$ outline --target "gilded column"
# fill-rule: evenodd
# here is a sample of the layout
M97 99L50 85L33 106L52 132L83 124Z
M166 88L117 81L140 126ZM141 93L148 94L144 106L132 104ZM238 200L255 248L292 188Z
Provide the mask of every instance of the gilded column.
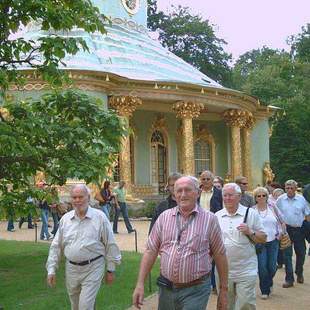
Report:
M252 130L254 123L254 118L251 112L248 112L246 118L246 122L241 132L242 136L243 144L243 175L247 177L248 181L248 188L252 190L252 181L251 160L251 136Z
M129 129L129 120L132 115L132 113L136 110L137 106L142 105L142 100L136 96L132 96L128 95L129 96L113 96L109 98L109 104L111 108L115 109L123 121L123 123L128 133ZM131 172L130 149L130 143L129 134L124 136L121 143L120 158L120 179L126 182L126 188L129 195L131 191Z
M231 170L233 180L238 176L242 175L242 171L241 150L241 139L240 128L244 128L246 121L246 111L244 111L233 109L229 109L231 110L227 110L223 113L223 117L226 123L231 129L231 162L232 172Z
M193 126L192 122L193 118L197 118L200 114L200 112L203 107L203 105L199 103L190 102L182 101L178 101L173 105L173 109L176 113L177 117L181 119L182 121L183 142L182 145L183 161L182 165L183 169L183 173L187 175L195 175L194 160L194 155L193 132Z

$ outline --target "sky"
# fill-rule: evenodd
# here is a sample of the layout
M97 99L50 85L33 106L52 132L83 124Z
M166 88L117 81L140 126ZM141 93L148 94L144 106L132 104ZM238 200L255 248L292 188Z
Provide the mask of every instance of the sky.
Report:
M291 35L301 33L301 27L310 22L310 0L212 0L157 0L158 8L166 12L173 5L180 5L190 7L193 13L198 13L211 22L215 27L217 37L224 39L228 43L224 50L233 54L233 59L236 60L242 54L253 49L261 48L265 45L271 48L285 49L289 49L285 39Z

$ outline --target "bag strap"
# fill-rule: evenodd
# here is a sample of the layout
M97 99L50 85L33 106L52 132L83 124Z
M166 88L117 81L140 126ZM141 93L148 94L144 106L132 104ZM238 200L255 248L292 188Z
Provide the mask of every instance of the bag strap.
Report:
M250 206L249 208L248 206L243 220L243 223L246 223L247 221L249 210Z

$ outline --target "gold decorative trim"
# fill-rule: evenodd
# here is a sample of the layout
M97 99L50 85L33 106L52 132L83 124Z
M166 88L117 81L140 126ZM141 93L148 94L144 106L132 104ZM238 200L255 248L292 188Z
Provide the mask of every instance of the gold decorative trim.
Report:
M124 96L113 96L109 97L109 103L110 107L116 110L120 116L123 116L130 117L135 110L136 110L137 106L142 105L142 101L139 97L132 95L128 95Z
M202 103L198 103L187 101L179 101L175 103L174 104L172 108L173 110L176 114L177 118L183 118L181 119L188 118L195 118L199 117L201 111L204 107Z

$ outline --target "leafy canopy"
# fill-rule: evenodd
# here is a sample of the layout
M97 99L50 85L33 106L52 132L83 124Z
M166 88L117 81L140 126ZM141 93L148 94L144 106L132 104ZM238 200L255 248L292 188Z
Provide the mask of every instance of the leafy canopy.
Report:
M200 15L194 15L190 12L189 8L180 6L176 7L172 6L172 11L168 14L157 10L157 1L149 0L148 15L148 26L151 30L159 32L159 39L165 47L188 63L189 63L211 78L227 86L230 86L231 74L229 63L232 57L223 50L226 42L222 39L216 37L213 27L208 20L204 20Z

